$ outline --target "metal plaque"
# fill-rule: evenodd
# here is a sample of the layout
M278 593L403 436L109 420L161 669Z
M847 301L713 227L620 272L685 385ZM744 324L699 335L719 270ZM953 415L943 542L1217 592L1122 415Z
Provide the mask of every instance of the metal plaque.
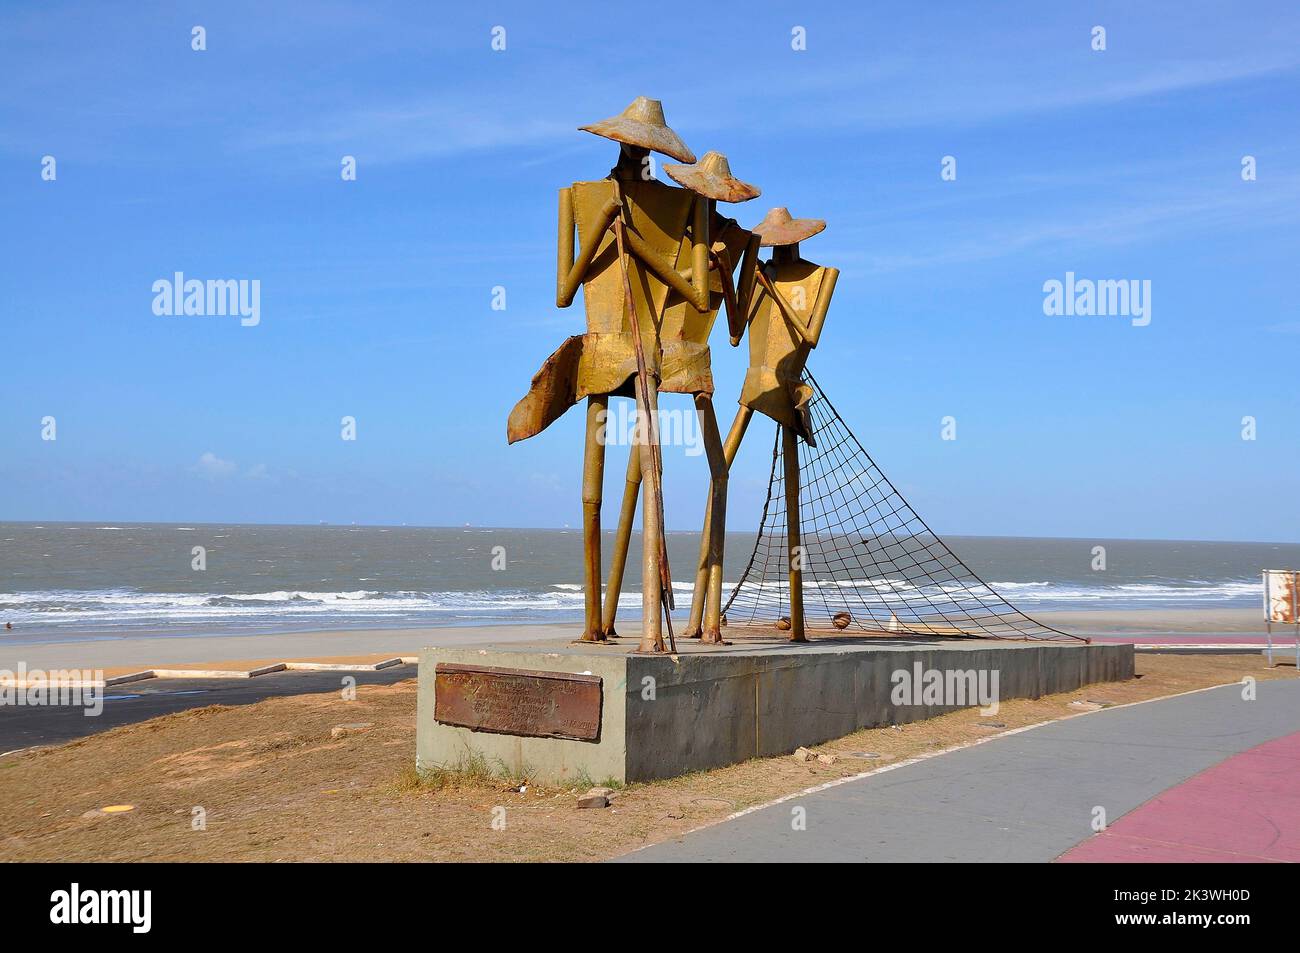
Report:
M438 663L435 668L435 718L438 722L485 732L591 741L599 740L602 706L602 689L600 676L544 671L475 666L452 663Z

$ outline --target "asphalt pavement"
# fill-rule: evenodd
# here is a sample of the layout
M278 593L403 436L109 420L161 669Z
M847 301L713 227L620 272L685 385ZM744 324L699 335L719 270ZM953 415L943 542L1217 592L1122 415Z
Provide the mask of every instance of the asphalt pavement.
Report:
M342 690L344 677L354 678L357 685L390 684L416 676L416 665L402 665L374 672L317 672L295 671L279 672L247 679L151 679L103 688L103 711L97 716L87 716L82 705L0 705L0 755L29 747L64 743L112 728L192 708L216 704L227 705L251 704L273 697Z
M1069 718L790 799L619 858L629 862L1050 862L1092 835L1099 808L1109 825L1168 789L1238 753L1300 730L1300 678L1257 682L1257 700L1243 700L1241 686L1235 685Z

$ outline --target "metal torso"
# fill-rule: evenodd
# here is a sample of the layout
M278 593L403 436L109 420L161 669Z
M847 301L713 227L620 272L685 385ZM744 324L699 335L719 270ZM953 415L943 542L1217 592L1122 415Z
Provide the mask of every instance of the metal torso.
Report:
M667 392L712 395L714 390L708 341L723 303L723 289L721 276L715 268L709 275L709 310L700 313L678 293L670 292L665 306L660 336L663 354L663 379L660 389ZM711 217L710 232L712 250L716 253L725 253L725 259L733 269L738 265L751 233L732 219L725 218L714 211ZM688 231L680 244L676 262L677 268L683 272L691 267L693 235Z
M630 232L636 233L667 268L675 267L682 234L687 233L694 196L683 189L673 189L654 179L616 182L608 177L598 182L573 182L573 215L580 244L598 225L599 210L620 191L624 218ZM582 280L582 303L586 309L586 327L589 335L628 335L622 346L631 347L632 326L623 303L623 273L619 267L619 254L612 231L606 231ZM628 255L628 271L634 305L641 318L641 333L647 356L659 354L658 332L669 287L635 257ZM598 393L585 386L586 393Z
M511 443L540 433L581 399L606 395L631 397L638 364L631 320L624 303L623 277L615 236L601 212L619 195L629 237L635 233L649 258L670 271L676 264L683 235L690 229L696 194L633 175L620 175L618 168L607 179L575 183L563 192L579 241L596 241L594 252L580 279L586 318L586 333L568 337L546 360L534 376L528 393L513 408L506 428ZM635 254L627 257L628 277L641 328L643 348L650 375L661 378L659 329L670 287Z
M797 407L807 401L800 379L810 348L770 296L765 293L756 293L753 315L749 325L750 362L739 403L766 415L789 427L802 431L802 423L797 416ZM767 262L763 267L765 274L802 320L808 321L814 309L827 268L801 259L792 262L780 263Z

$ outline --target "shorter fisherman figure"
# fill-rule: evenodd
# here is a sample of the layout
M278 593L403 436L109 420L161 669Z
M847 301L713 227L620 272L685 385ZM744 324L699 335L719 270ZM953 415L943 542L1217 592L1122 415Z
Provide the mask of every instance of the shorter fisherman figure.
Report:
M800 379L809 354L818 343L839 274L838 270L801 259L799 243L825 230L824 220L793 219L786 207L773 208L752 231L760 237L762 247L773 248L771 259L760 266L749 319L749 365L739 400L740 407L724 446L727 467L732 463L754 410L771 418L781 425L790 587L790 641L806 641L803 612L800 530L798 438L816 445L808 405L813 390ZM721 577L709 580L707 598L721 600ZM710 527L706 524L702 552L710 546ZM705 594L697 588L691 614Z

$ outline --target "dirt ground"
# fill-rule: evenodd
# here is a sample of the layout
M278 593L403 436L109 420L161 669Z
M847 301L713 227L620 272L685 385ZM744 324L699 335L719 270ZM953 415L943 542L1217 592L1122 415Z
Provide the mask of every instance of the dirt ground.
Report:
M0 860L353 861L582 861L608 858L724 818L731 813L824 782L1023 726L1077 714L1073 701L1121 704L1254 677L1297 677L1294 668L1267 669L1259 656L1138 655L1136 679L1033 700L1006 701L992 720L971 709L900 727L864 730L814 749L840 758L830 765L784 757L758 760L662 782L632 785L616 792L611 808L577 810L577 790L530 784L517 792L518 779L420 779L413 770L416 700L415 679L388 686L362 686L352 702L332 693L271 699L249 706L201 708L115 729L77 742L0 757ZM333 726L371 722L369 730L333 740ZM114 805L133 805L130 811L103 812ZM989 721L1005 724L1005 729L989 730Z

